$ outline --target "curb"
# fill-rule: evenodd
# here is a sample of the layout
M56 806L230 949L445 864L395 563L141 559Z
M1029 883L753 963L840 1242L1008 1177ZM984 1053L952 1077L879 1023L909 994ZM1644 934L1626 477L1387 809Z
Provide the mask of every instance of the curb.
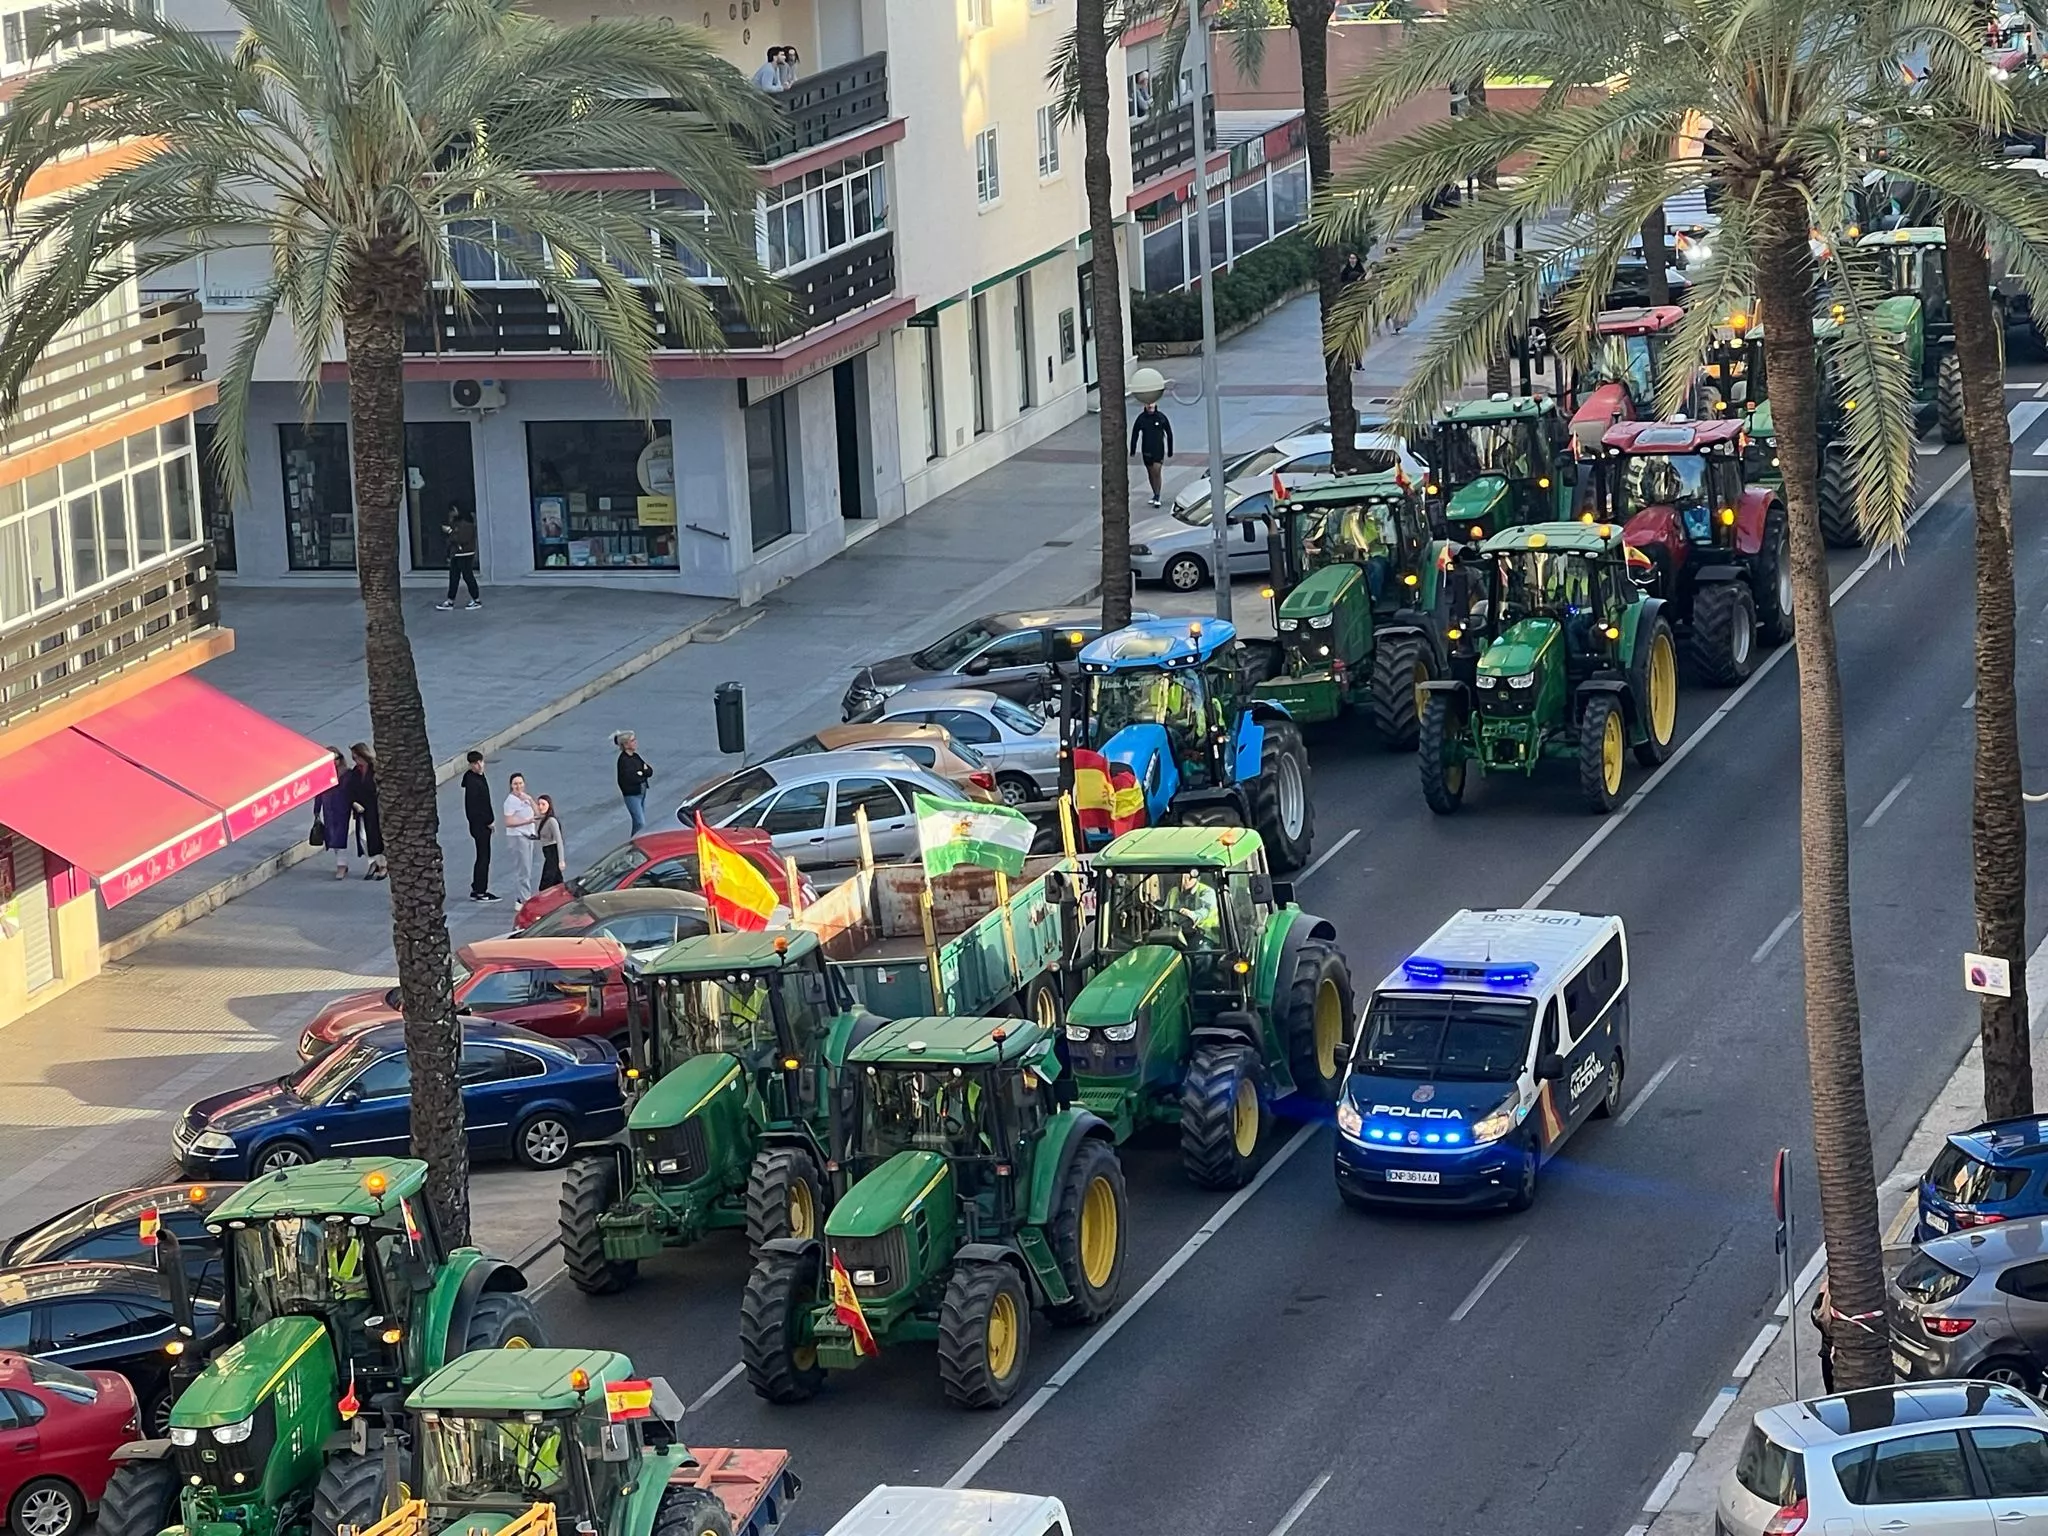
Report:
M690 643L700 630L740 610L741 604L727 603L515 722L434 766L437 788L460 776L469 749L495 752L642 671ZM211 886L135 930L105 942L100 949L101 966L111 965L262 885L321 851L300 840L251 868Z

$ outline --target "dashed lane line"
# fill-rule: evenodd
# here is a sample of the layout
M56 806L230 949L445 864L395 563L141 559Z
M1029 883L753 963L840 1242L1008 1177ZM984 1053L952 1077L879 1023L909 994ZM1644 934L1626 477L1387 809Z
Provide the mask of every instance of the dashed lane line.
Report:
M1281 1520L1273 1529L1269 1536L1285 1536L1331 1480L1333 1471L1325 1471L1316 1478L1288 1510Z
M1351 828L1336 843L1312 861L1297 879L1304 882L1321 869L1324 865L1359 835L1360 828Z
M1525 1234L1516 1238L1486 1271L1476 1285L1453 1312L1449 1320L1453 1323L1461 1322L1470 1314L1489 1289L1527 1244L1529 1237Z
M1746 1381L1761 1361L1764 1355L1782 1332L1783 1324L1774 1321L1765 1323L1750 1346L1738 1360L1730 1375L1737 1381Z
M1681 1058L1675 1057L1665 1063L1643 1088L1623 1109L1617 1121L1617 1126L1625 1126L1632 1120L1649 1098L1665 1081L1679 1065Z
M742 1375L744 1368L743 1362L735 1362L717 1380L686 1407L685 1413L694 1413L700 1410L724 1389Z
M1777 924L1770 934L1753 954L1751 960L1752 965L1759 965L1766 959L1799 919L1802 913L1803 907L1796 907Z

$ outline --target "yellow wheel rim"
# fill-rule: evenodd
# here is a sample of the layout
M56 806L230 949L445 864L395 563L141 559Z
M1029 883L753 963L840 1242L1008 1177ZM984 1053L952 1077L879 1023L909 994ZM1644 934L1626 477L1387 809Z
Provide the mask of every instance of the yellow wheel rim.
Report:
M1415 708L1418 719L1426 707L1427 697L1424 685L1428 681L1430 674L1426 661L1419 660L1414 664L1412 680Z
M1343 1024L1341 996L1333 980L1324 979L1319 986L1316 999L1313 1029L1317 1071L1322 1081L1331 1082L1338 1076Z
M791 1236L798 1238L808 1238L815 1235L816 1215L814 1195L809 1183L799 1180L790 1185L787 1201L787 1215Z
M1250 1157L1256 1149L1259 1131L1259 1106L1256 1087L1249 1078L1242 1078L1238 1083L1233 1100L1232 1121L1233 1144L1239 1157Z
M1668 632L1659 629L1653 639L1648 671L1649 710L1651 734L1659 746L1669 743L1674 735L1677 698L1677 672L1674 647Z
M991 1374L999 1380L1008 1378L1015 1369L1019 1348L1019 1316L1014 1298L1006 1291L999 1291L993 1299L986 1331L986 1345L987 1361Z
M1059 999L1049 988L1040 991L1037 996L1035 1010L1038 1021L1050 1028L1059 1025Z
M815 1346L806 1345L792 1349L790 1356L793 1369L804 1374L816 1368L817 1352Z
M1609 795L1618 792L1621 784L1623 767L1623 730L1619 711L1610 711L1605 719L1601 746L1603 783Z
M529 1340L525 1336L516 1334L505 1340L502 1347L506 1349L514 1349L523 1350L532 1348Z
M1119 1234L1117 1202L1114 1188L1106 1177L1098 1175L1089 1183L1082 1202L1079 1224L1079 1257L1083 1277L1089 1288L1099 1291L1107 1285L1115 1268Z

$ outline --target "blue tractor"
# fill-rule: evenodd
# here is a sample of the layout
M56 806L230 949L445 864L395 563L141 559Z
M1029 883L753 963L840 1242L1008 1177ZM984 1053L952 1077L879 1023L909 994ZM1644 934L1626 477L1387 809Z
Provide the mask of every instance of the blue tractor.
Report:
M1279 648L1241 640L1230 621L1173 618L1142 621L1089 642L1079 653L1078 672L1063 711L1062 788L1073 790L1077 752L1099 754L1118 779L1127 768L1143 798L1143 825L1242 825L1258 831L1275 871L1286 873L1307 863L1314 843L1309 764L1300 729L1282 705L1255 692L1280 670ZM1106 843L1125 823L1114 828L1086 827L1091 844Z

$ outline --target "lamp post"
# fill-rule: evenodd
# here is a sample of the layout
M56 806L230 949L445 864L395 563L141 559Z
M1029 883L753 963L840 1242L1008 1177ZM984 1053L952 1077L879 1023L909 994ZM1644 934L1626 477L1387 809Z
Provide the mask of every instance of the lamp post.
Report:
M1206 26L1197 13L1191 20L1186 53L1195 81L1193 108L1194 186L1198 228L1197 245L1201 271L1199 292L1202 324L1201 380L1205 402L1212 531L1212 573L1216 594L1216 616L1224 621L1232 618L1229 530L1226 515L1226 490L1223 479L1222 430L1216 352L1216 330L1212 281L1214 272L1210 228L1210 201L1207 182L1208 145L1204 108L1208 92L1209 39Z

